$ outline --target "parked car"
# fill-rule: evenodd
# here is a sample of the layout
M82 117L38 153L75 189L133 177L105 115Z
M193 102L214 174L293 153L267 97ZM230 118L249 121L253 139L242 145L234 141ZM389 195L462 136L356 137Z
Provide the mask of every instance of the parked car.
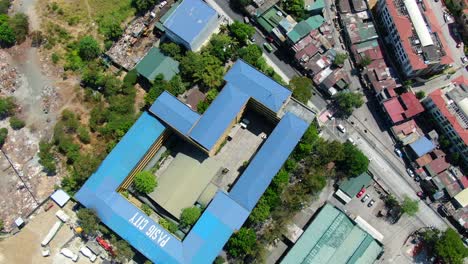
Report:
M416 193L419 198L424 198L424 193L421 191L420 191Z
M456 47L459 48L460 48L462 44L461 41L457 41Z
M249 22L250 24L250 21L248 17L246 15L244 18L244 23L248 24Z
M273 51L273 47L268 43L264 42L266 43L263 43L263 45L266 50L271 53Z
M342 133L346 133L346 129L345 128L342 124L338 124L337 126L338 130L340 130Z
M329 120L334 120L335 119L331 113L329 113L328 112L327 117Z
M363 201L363 203L367 201L370 197L367 193L361 200L362 203Z
M417 176L413 179L417 182L420 182L421 178L418 176Z
M85 246L81 248L80 251L83 255L89 258L91 262L94 262L96 259L97 258L95 254L93 254L91 250L87 247Z
M466 56L462 56L464 57L461 57L461 60L463 64L464 64L468 63L468 58Z
M163 1L159 4L159 8L163 8L167 3L167 1Z
M268 42L273 43L274 39L270 36L267 36L266 39Z
M371 207L374 205L375 201L375 200L372 199L368 204L368 205L366 206Z
M250 123L250 121L248 119L244 118L240 123L241 128L246 129L247 127Z
M406 170L408 174L410 177L414 177L414 172L409 168L406 169Z
M358 198L359 198L365 193L366 189L364 188L362 188L358 193L356 196Z
M401 158L403 156L401 150L397 148L394 149L395 154Z
M448 23L451 22L452 22L452 18L448 13L444 12L443 17L444 17L444 21Z
M355 145L356 145L355 141L350 137L348 137L347 140L350 144Z
M73 262L77 262L78 258L79 258L78 254L73 253L70 249L66 248L62 248L60 252L60 253L66 257L71 259Z

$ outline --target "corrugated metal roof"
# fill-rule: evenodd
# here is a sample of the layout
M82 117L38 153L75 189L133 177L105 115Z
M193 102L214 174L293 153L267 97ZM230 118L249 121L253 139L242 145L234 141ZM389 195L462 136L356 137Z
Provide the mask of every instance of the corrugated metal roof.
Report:
M312 263L332 263L336 264L355 263L373 263L382 250L381 246L368 234L356 225L343 213L327 203L321 210L303 234L281 262L283 264Z
M210 150L223 134L234 119L241 110L241 109L247 102L250 97L246 94L240 91L230 83L228 83L212 103L194 127L190 133L190 137L208 150Z
M275 81L243 61L239 59L223 78L229 83L236 87L240 91L250 96L270 109L274 112L278 112L287 99L288 99L292 92Z
M160 52L158 48L152 47L143 59L137 64L136 69L139 74L143 76L151 82L155 79L158 74L163 74L164 80L168 81L177 74L179 73L179 63L170 57L166 56Z
M325 20L324 19L321 15L314 15L316 16L312 16L307 19L300 22L293 28L293 30L288 33L287 34L288 38L294 43L298 42L301 39L307 35L313 30L317 29L318 28L323 24Z
M191 108L180 101L175 97L165 90L155 101L149 110L152 113L167 124L182 134L186 135L197 121L199 120L200 116L198 113L194 112Z
M163 24L166 28L188 43L192 43L201 32L205 29L208 24L208 22L217 16L217 12L207 4L200 0L183 0L180 4L174 11L166 20Z
M339 189L341 190L345 193L350 197L352 198L356 196L359 191L364 187L368 186L372 180L372 177L367 173L365 172L356 177L352 177L346 178L341 184L340 182Z
M420 157L428 153L434 149L435 147L434 143L425 137L421 137L416 141L410 144L409 145L418 157Z
M273 178L286 160L309 125L304 121L293 114L287 113L281 120L253 159L231 191L229 195L246 209L251 210L254 208L257 202L268 186Z
M419 39L420 40L423 47L426 46L434 45L429 31L425 21L419 9L418 5L415 0L403 0L404 4L407 10L407 12L415 29Z

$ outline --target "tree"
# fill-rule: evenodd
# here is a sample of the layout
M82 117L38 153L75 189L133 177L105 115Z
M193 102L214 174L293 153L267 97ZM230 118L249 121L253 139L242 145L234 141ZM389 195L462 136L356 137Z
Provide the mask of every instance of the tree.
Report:
M8 133L8 129L6 128L0 128L0 148L3 147L4 144L6 140Z
M334 59L333 64L337 66L339 66L343 65L345 61L348 57L348 54L346 53L337 53Z
M169 43L165 43L161 44L160 48L163 54L164 53L166 55L171 57L177 60L180 60L182 57L182 52L183 48L179 45L175 43L171 42L167 42Z
M17 117L15 116L14 116L10 118L9 123L10 121L10 126L13 128L11 129L18 130L24 127L25 126L25 122Z
M180 67L182 75L188 78L197 83L199 83L209 88L216 88L220 86L223 82L224 68L221 61L217 58L211 55L205 54L201 54L192 52L188 52L186 56L182 59L180 63Z
M365 56L361 59L360 64L361 67L365 67L371 64L372 63L372 59L368 56L367 55Z
M460 264L464 262L464 258L468 257L468 249L464 245L462 241L456 231L451 228L448 228L437 241L435 245L435 254L443 259L444 263L456 264Z
M322 140L318 142L315 148L315 153L320 159L320 163L323 164L327 164L330 162L338 162L343 160L344 158L344 145L341 143L337 141L332 141L330 142Z
M0 14L0 46L11 46L15 43L16 39L15 33L13 29L11 28L10 23L9 24L10 19L7 15L3 14Z
M78 52L81 59L89 61L90 60L97 58L101 52L101 50L97 41L91 36L85 36L79 41L78 46Z
M239 57L246 61L248 63L252 65L256 65L257 62L262 55L262 50L258 45L254 44L251 44L247 46L240 49L238 52Z
M227 251L232 257L239 258L249 255L253 254L255 252L256 248L257 239L255 231L253 229L242 227L239 231L234 234L229 240L227 244Z
M136 8L138 12L143 13L143 12L148 10L154 6L157 2L157 0L132 0L132 5Z
M262 197L259 201L256 206L252 211L249 217L249 221L251 221L253 223L261 223L265 221L270 215L270 208L266 200Z
M184 227L190 226L194 224L197 221L201 214L201 209L198 207L194 207L196 206L192 207L191 207L183 209L180 217L181 225Z
M155 176L149 171L142 171L137 173L134 180L134 184L135 188L138 192L148 194L146 193L151 193L157 186L157 182Z
M296 76L291 79L289 86L292 89L293 93L292 92L293 97L303 103L307 103L310 98L311 98L312 94L311 90L312 88L312 81L308 78L304 76L305 77L303 77Z
M110 16L101 18L99 22L99 30L107 39L112 40L117 40L123 34L123 30L121 26L120 25L119 21Z
M364 102L362 96L363 95L359 93L347 92L341 92L336 95L335 100L341 110L341 114L345 117L347 117L351 115L354 108L358 108L361 107Z
M0 15L3 14L7 14L10 6L10 0L0 0Z
M115 259L121 263L125 263L129 260L133 258L134 254L135 254L129 244L124 240L117 240L113 235L111 239L111 244L113 245L114 251L116 255Z
M213 264L223 264L225 263L225 259L221 256L217 256L214 261Z
M12 17L10 18L9 23L10 27L11 27L15 34L16 41L21 44L26 38L29 32L29 23L27 15L23 13L17 13Z
M234 38L236 38L239 43L246 43L248 39L249 39L254 35L255 31L255 29L251 26L247 24L238 21L234 21L229 27L229 29Z
M50 175L54 175L56 172L56 168L54 156L52 152L52 147L53 145L42 140L39 144L39 154L38 152L39 159L39 163L43 166L45 171Z
M211 37L210 42L206 49L208 53L209 53L217 58L224 63L228 61L229 59L233 57L234 53L237 48L237 43L229 36L225 34L216 34Z
M423 99L425 96L426 95L424 91L421 90L421 91L416 92L416 97L419 99Z
M402 211L410 216L413 216L418 212L419 208L418 204L418 200L413 200L410 198L406 196L405 195L403 202L401 206L402 207Z
M80 226L86 234L94 234L98 229L99 222L100 222L94 211L90 209L86 208L82 208L78 210L77 215L79 222Z
M344 156L340 163L340 167L342 171L352 177L357 176L367 171L369 163L369 159L355 146L348 142L344 144L343 150Z
M288 0L284 2L284 9L286 12L286 13L290 14L296 18L296 20L303 20L306 14L305 13L304 5L305 7L304 0Z

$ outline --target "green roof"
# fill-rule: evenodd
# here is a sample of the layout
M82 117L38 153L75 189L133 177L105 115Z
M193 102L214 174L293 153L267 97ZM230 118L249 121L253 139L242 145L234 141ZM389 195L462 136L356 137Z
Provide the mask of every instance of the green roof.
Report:
M136 69L139 74L144 77L151 82L155 79L158 74L163 74L165 80L170 80L175 75L179 73L179 68L178 70L179 63L170 57L166 56L160 52L158 48L153 47L141 61L137 64Z
M313 221L281 262L281 264L314 263L332 263L336 264L359 263L373 263L381 252L382 248L371 236L360 228L342 212L327 203L320 211Z
M306 8L304 8L308 11L312 11L319 10L321 11L324 7L325 9L325 4L324 0L317 0L311 5L306 6Z
M362 188L368 186L372 179L370 175L365 172L360 175L356 177L351 177L346 179L339 185L339 189L341 190L345 193L351 198L355 196Z
M273 4L273 6L260 15L258 19L257 20L260 25L263 29L269 33L273 30L273 28L277 27L282 19L288 15L277 6ZM278 14L279 11L282 15L280 17Z
M309 17L309 18L298 23L287 35L290 40L294 43L298 42L301 39L311 32L311 31L316 29L320 27L324 22L324 18L320 15L316 15Z

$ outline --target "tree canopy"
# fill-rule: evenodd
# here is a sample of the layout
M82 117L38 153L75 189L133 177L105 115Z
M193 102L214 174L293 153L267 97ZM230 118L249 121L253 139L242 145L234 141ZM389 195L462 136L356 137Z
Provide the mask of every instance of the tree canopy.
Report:
M234 38L236 38L239 43L246 43L248 39L249 39L254 35L255 31L254 27L253 27L249 25L238 21L234 21L229 27L229 29Z
M134 180L134 186L137 191L141 193L146 193L144 194L150 193L157 187L157 183L156 178L150 171L141 171L136 174Z
M359 175L367 171L369 163L369 159L355 146L348 142L343 144L343 152L344 156L340 163L341 168L344 173L348 173L349 176L354 177Z
M155 0L132 0L132 5L136 8L138 12L143 12L148 10L154 6L159 1Z
M257 237L255 232L253 229L242 227L239 231L232 235L227 244L227 250L230 255L234 257L241 257L252 254L256 250Z
M16 106L15 102L13 97L0 97L0 118L4 118L9 116L13 114L15 110Z
M343 65L345 61L348 57L348 54L346 53L337 53L334 59L333 64L337 66L339 66Z
M341 111L341 114L346 117L350 116L355 108L357 108L361 107L364 102L362 96L363 95L359 93L347 92L340 92L335 96L335 100Z
M221 61L216 57L206 53L203 54L191 52L188 52L186 56L181 59L180 68L182 75L196 83L198 83L208 88L218 88L223 82L224 68Z
M304 8L305 6L304 0L285 0L283 4L284 10L289 14L296 18L296 20L302 20L305 18L306 12Z
M194 224L197 221L201 214L201 209L198 207L192 206L194 207L191 207L183 209L180 217L181 225L184 226L190 226Z
M29 32L29 25L28 16L23 13L17 13L11 17L9 21L9 24L11 28L14 32L15 34L16 42L21 43L25 40Z
M13 29L10 25L9 22L10 22L10 18L6 15L4 14L0 14L0 46L13 46L16 41L16 37L15 33Z
M293 97L303 103L307 103L310 98L311 98L312 94L312 81L308 78L304 76L300 77L301 76L296 76L291 79L289 86L292 89L293 93L292 92Z
M173 42L165 42L167 43L162 43L160 46L161 52L168 56L169 56L177 60L180 60L182 57L183 47Z
M448 228L437 241L435 245L435 253L444 260L445 263L456 264L460 264L464 262L464 258L468 257L468 249L464 245L460 237L454 229Z
M249 221L256 223L260 223L266 220L270 215L270 206L269 206L267 201L262 197L259 201L256 206L252 211L249 217Z
M238 52L239 57L241 58L248 63L255 66L258 60L262 55L262 50L258 45L254 44L250 44L240 49Z
M403 202L401 206L403 212L409 215L409 216L413 216L417 213L419 209L418 200L414 200L410 198L407 196L405 196Z
M91 60L97 58L101 52L101 50L98 43L93 37L89 36L83 36L78 43L78 52L81 59L86 60Z
M132 249L130 245L124 240L123 239L117 240L117 239L113 234L111 237L111 241L110 241L116 254L116 255L115 259L121 263L125 263L131 259L132 259L135 254Z
M224 63L225 63L234 56L235 52L237 48L237 44L235 40L229 36L225 34L216 34L211 37L209 44L206 48L206 51L210 54L214 56Z
M79 222L79 223L83 230L86 234L93 234L98 230L98 226L100 221L93 210L86 208L82 208L78 210L77 215Z

